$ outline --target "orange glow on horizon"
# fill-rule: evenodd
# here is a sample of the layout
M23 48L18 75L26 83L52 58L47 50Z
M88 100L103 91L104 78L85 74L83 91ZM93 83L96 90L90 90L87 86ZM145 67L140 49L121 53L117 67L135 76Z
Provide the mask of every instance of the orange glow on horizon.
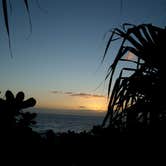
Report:
M88 97L84 97L74 96L58 95L50 94L48 95L44 95L48 97L42 98L42 95L38 100L38 101L36 105L36 108L41 108L50 109L54 110L52 109L71 110L86 110L98 112L105 112L107 108L107 97L92 97L94 96Z

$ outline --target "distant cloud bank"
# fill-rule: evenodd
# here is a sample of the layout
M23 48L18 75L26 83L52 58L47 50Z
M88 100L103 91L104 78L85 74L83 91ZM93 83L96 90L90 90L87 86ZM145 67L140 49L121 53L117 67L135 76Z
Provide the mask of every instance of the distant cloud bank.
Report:
M68 91L70 92L57 91L55 90L53 91L51 91L51 93L56 94L63 94L68 95L74 97L79 97L88 98L92 97L97 98L105 98L105 96L103 95L93 94L87 93L83 93L77 92L79 93L73 92Z

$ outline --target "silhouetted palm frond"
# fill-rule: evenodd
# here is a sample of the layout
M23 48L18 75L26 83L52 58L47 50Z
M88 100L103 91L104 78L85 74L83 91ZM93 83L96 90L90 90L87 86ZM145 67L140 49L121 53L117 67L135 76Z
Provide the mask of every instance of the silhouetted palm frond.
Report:
M7 32L8 39L10 52L11 57L12 57L11 44L10 33L9 18L9 9L11 12L12 6L12 2L11 4L10 0L1 0L2 7L2 11L3 15L5 28ZM30 16L29 4L28 0L23 0L23 2L25 6L26 10L28 14L30 27L30 31L32 31L31 17Z
M110 99L108 107L108 111L103 122L103 126L106 126L107 121L109 126L120 128L125 128L130 126L130 122L132 122L132 128L136 123L143 125L155 122L165 116L166 105L163 98L162 94L166 94L165 81L165 70L166 66L164 60L164 56L166 44L166 29L154 26L150 24L142 24L137 26L130 24L123 24L122 30L117 28L114 29L108 41L103 58L103 61L114 39L120 37L121 41L120 47L118 52L113 62L108 69L106 79L109 78L108 95ZM117 65L121 60L127 63L131 62L137 65L132 68L123 68L120 73L114 85L112 84L112 80L117 67ZM130 52L136 56L135 60L129 59L125 59L124 56ZM124 75L123 71L129 72L133 72L132 74ZM110 95L111 88L112 90Z

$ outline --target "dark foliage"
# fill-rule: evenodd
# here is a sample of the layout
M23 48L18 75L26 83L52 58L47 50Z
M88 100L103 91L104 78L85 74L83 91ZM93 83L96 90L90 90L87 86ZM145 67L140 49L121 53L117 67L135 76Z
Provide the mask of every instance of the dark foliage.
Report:
M24 93L22 92L18 92L15 98L12 92L8 90L5 94L6 99L4 99L0 98L0 129L2 130L6 130L8 131L23 128L30 128L30 125L35 123L34 119L36 115L35 113L25 112L22 110L29 107L33 107L36 103L36 101L34 98L30 98L24 101Z
M36 101L32 98L24 100L24 92L19 92L15 97L11 91L6 91L5 99L0 98L0 159L1 165L15 164L20 165L36 165L43 164L48 165L67 166L94 166L98 165L103 166L107 165L122 164L133 165L136 163L142 165L151 162L159 164L165 162L165 153L163 153L166 147L165 140L166 120L165 118L166 104L164 95L166 94L165 69L165 62L163 58L165 51L166 30L149 24L144 24L137 26L128 24L124 24L123 29L114 29L106 47L105 53L103 59L104 60L111 43L116 40L122 40L119 51L113 63L109 68L106 79L110 78L109 82L108 95L110 99L107 113L102 126L94 126L92 130L88 132L75 133L74 131L69 131L65 133L54 133L51 129L42 134L34 132L31 127L35 123L34 119L36 114L24 111L24 109L35 105ZM120 73L114 85L111 83L117 66L120 61L136 64L134 68L123 68ZM126 59L125 56L129 52L136 56L134 59ZM133 72L126 76L123 71Z
M40 142L40 135L38 135L35 131L34 133L31 127L33 127L31 125L35 124L35 120L33 119L37 116L36 115L35 113L31 113L24 110L25 108L32 107L36 104L36 100L34 98L30 98L26 100L24 100L24 93L19 91L15 97L12 92L8 90L5 94L5 99L1 98L0 99L0 150L1 158L0 162L2 162L3 157L13 158L14 160L12 161L16 161L17 158L14 158L15 155L22 156L26 155L27 151L29 151L33 146L36 150ZM5 163L9 161L11 160L5 160Z
M165 51L166 29L154 26L150 24L142 24L137 26L129 24L124 24L122 30L117 28L113 30L106 47L105 52L103 59L104 60L107 52L112 42L116 40L121 40L121 44L118 52L113 62L109 68L106 78L107 80L109 77L109 83L108 94L110 98L108 107L108 111L103 122L103 127L110 126L108 127L117 128L122 131L130 131L134 132L143 131L144 129L148 129L152 132L157 132L161 131L161 133L165 132L166 126L166 103L165 99L166 89L165 73L166 69L165 60L164 62ZM112 80L117 66L120 61L124 61L127 63L134 63L136 67L130 68L127 67L122 69L114 85L112 84ZM125 55L130 52L134 55L134 59L126 59ZM127 76L122 73L125 71L132 72L132 74L128 74Z

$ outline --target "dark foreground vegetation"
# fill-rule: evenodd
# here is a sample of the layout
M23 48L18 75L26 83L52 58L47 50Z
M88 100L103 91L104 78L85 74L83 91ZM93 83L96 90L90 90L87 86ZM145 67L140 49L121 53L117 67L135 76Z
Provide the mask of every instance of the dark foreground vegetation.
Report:
M165 48L166 30L149 24L136 26L128 24L124 24L123 29L114 29L106 47L104 58L111 43L116 40L121 40L120 48L114 61L109 68L106 79L109 79L109 89L108 89L110 100L108 107L108 111L101 126L94 126L91 131L87 131L79 133L71 131L64 133L54 133L51 129L42 134L32 130L32 126L35 122L35 118L36 114L24 111L24 109L35 105L36 101L32 98L24 100L24 92L19 92L15 97L10 91L6 91L5 99L0 98L0 162L7 166L10 163L20 165L37 165L41 164L62 166L61 165L71 166L102 165L128 164L131 165L140 164L140 165L152 163L159 165L165 161L166 135L165 137L166 127L166 108L165 93L166 95L165 67L166 67L164 58L165 54ZM128 63L134 63L133 68L123 68L120 73L114 85L112 83L112 79L114 75L117 64L121 61ZM125 59L126 53L131 52L135 56L134 59ZM132 71L132 73L123 76L123 70L128 71Z

